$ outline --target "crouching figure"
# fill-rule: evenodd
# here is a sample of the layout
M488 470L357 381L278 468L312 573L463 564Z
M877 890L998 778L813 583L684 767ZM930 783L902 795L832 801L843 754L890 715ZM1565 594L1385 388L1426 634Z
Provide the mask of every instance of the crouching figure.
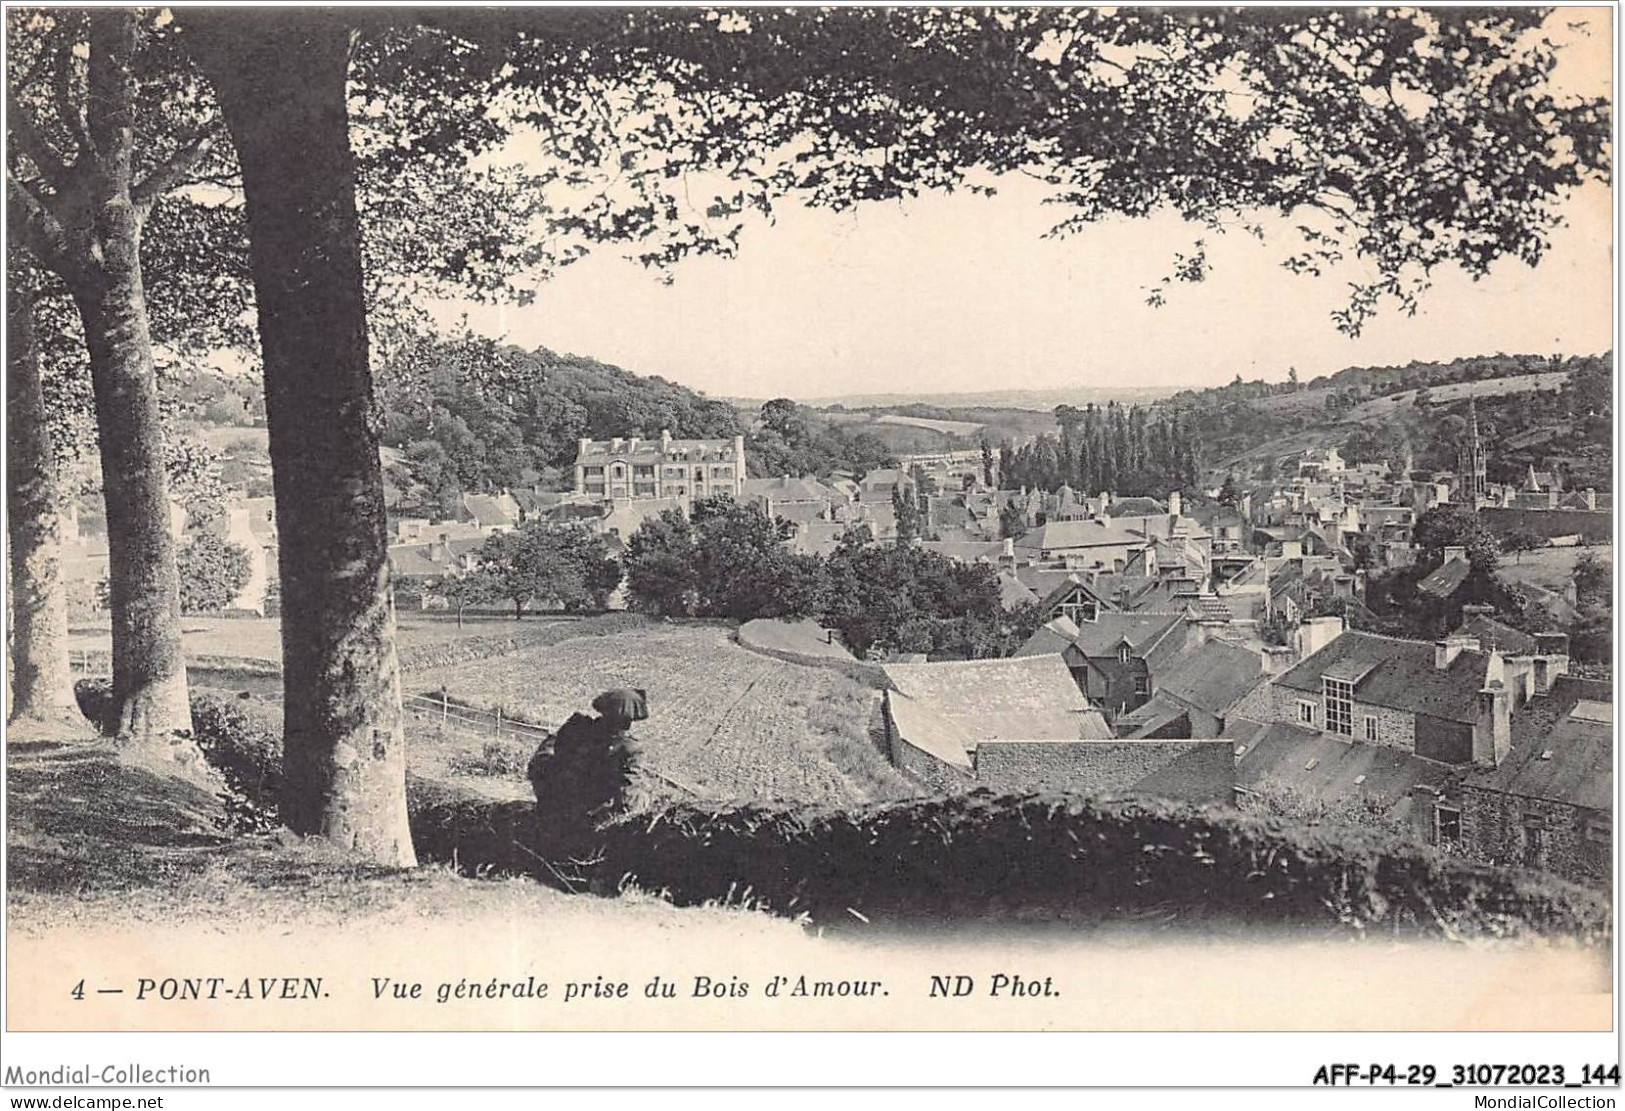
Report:
M609 817L625 808L637 775L636 742L630 731L632 723L648 717L646 694L643 690L619 689L601 693L591 704L598 717L575 713L532 756L527 771L537 802L537 816L543 844L564 855L579 857L591 851L594 831Z

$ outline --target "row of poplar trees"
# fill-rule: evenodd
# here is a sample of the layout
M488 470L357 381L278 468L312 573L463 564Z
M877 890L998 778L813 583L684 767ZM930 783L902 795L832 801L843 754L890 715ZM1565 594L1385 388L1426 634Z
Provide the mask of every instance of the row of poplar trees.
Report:
M1005 488L1038 488L1052 492L1065 484L1082 496L1107 491L1116 495L1139 496L1195 487L1200 479L1200 445L1195 431L1179 412L1124 406L1112 402L1103 407L1091 404L1081 409L1065 405L1056 408L1059 434L1045 434L1019 448L1000 447L1000 485Z
M1479 274L1501 255L1536 257L1571 190L1608 172L1607 100L1557 95L1548 82L1553 50L1528 33L1546 13L1517 10L927 9L291 8L43 9L7 8L7 172L12 718L53 720L71 712L56 509L61 502L50 397L56 370L88 378L108 526L116 717L106 727L130 744L184 748L189 724L158 358L222 343L240 317L263 376L280 545L285 733L283 823L389 864L413 864L404 789L405 753L372 367L425 295L506 295L603 243L657 268L698 253L731 253L745 224L786 201L834 208L968 185L1019 170L1045 181L1066 233L1105 217L1171 209L1210 226L1259 208L1291 213L1308 229L1289 262L1329 251L1364 256L1377 276L1350 296L1355 321L1451 261ZM83 349L65 365L38 355L75 326Z

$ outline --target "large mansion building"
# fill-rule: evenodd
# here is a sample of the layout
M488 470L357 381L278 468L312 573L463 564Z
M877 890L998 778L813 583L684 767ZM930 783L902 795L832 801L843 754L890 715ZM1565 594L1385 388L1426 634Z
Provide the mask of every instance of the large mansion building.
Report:
M602 440L580 439L575 467L575 493L607 500L668 498L696 499L724 492L742 499L746 474L744 438L738 435L731 440L676 440L664 429L658 441L637 438Z

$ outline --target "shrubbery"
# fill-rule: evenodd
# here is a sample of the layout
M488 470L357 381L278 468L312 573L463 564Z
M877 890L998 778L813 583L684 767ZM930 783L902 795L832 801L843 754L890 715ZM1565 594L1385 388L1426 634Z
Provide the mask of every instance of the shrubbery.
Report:
M827 925L850 920L852 911L871 921L1033 919L1097 922L1151 917L1176 922L1314 926L1358 932L1377 927L1436 936L1561 934L1596 942L1611 935L1610 907L1602 895L1544 876L1468 863L1370 831L1295 828L1238 813L1151 802L1098 802L1063 796L1000 796L984 791L849 809L740 807L716 812L683 805L608 826L591 847L540 844L529 803L437 801L414 814L414 839L421 857L525 873L556 883L541 860L594 860L578 877L596 890L615 890L626 883L665 893L679 905L731 899L746 889L757 904Z
M195 741L206 762L220 773L226 784L225 803L235 826L240 830L260 831L274 826L282 766L282 737L277 729L254 714L245 700L212 693L195 693L190 697ZM75 686L76 697L85 716L105 731L114 708L110 680L99 677L79 680Z

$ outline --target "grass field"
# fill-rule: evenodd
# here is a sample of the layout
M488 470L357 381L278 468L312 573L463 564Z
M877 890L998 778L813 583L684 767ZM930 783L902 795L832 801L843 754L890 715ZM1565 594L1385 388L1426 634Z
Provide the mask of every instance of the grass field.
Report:
M1500 572L1502 578L1511 583L1529 583L1549 590L1562 591L1572 579L1574 565L1583 553L1589 552L1611 568L1613 559L1612 546L1548 548L1501 557Z
M281 659L280 624L277 618L234 618L194 616L183 618L184 650L190 655L221 655L276 662ZM541 628L553 622L572 619L546 615L529 615L518 623L509 615L466 615L460 627L452 615L403 612L398 615L398 645L403 646L444 642L472 637L522 635L527 630ZM110 646L110 626L104 622L76 624L71 629L69 647L76 650L108 650Z
M650 769L704 797L765 801L775 799L843 804L917 793L877 751L868 733L878 719L879 693L830 670L782 662L739 647L725 627L706 625L656 625L620 634L581 638L412 676L416 690L433 690L442 682L452 697L486 708L503 707L505 715L553 728L575 711L586 712L596 693L621 686L648 691L650 718L634 727ZM413 738L415 770L433 776L437 759L449 758L450 737L434 751L428 739Z

